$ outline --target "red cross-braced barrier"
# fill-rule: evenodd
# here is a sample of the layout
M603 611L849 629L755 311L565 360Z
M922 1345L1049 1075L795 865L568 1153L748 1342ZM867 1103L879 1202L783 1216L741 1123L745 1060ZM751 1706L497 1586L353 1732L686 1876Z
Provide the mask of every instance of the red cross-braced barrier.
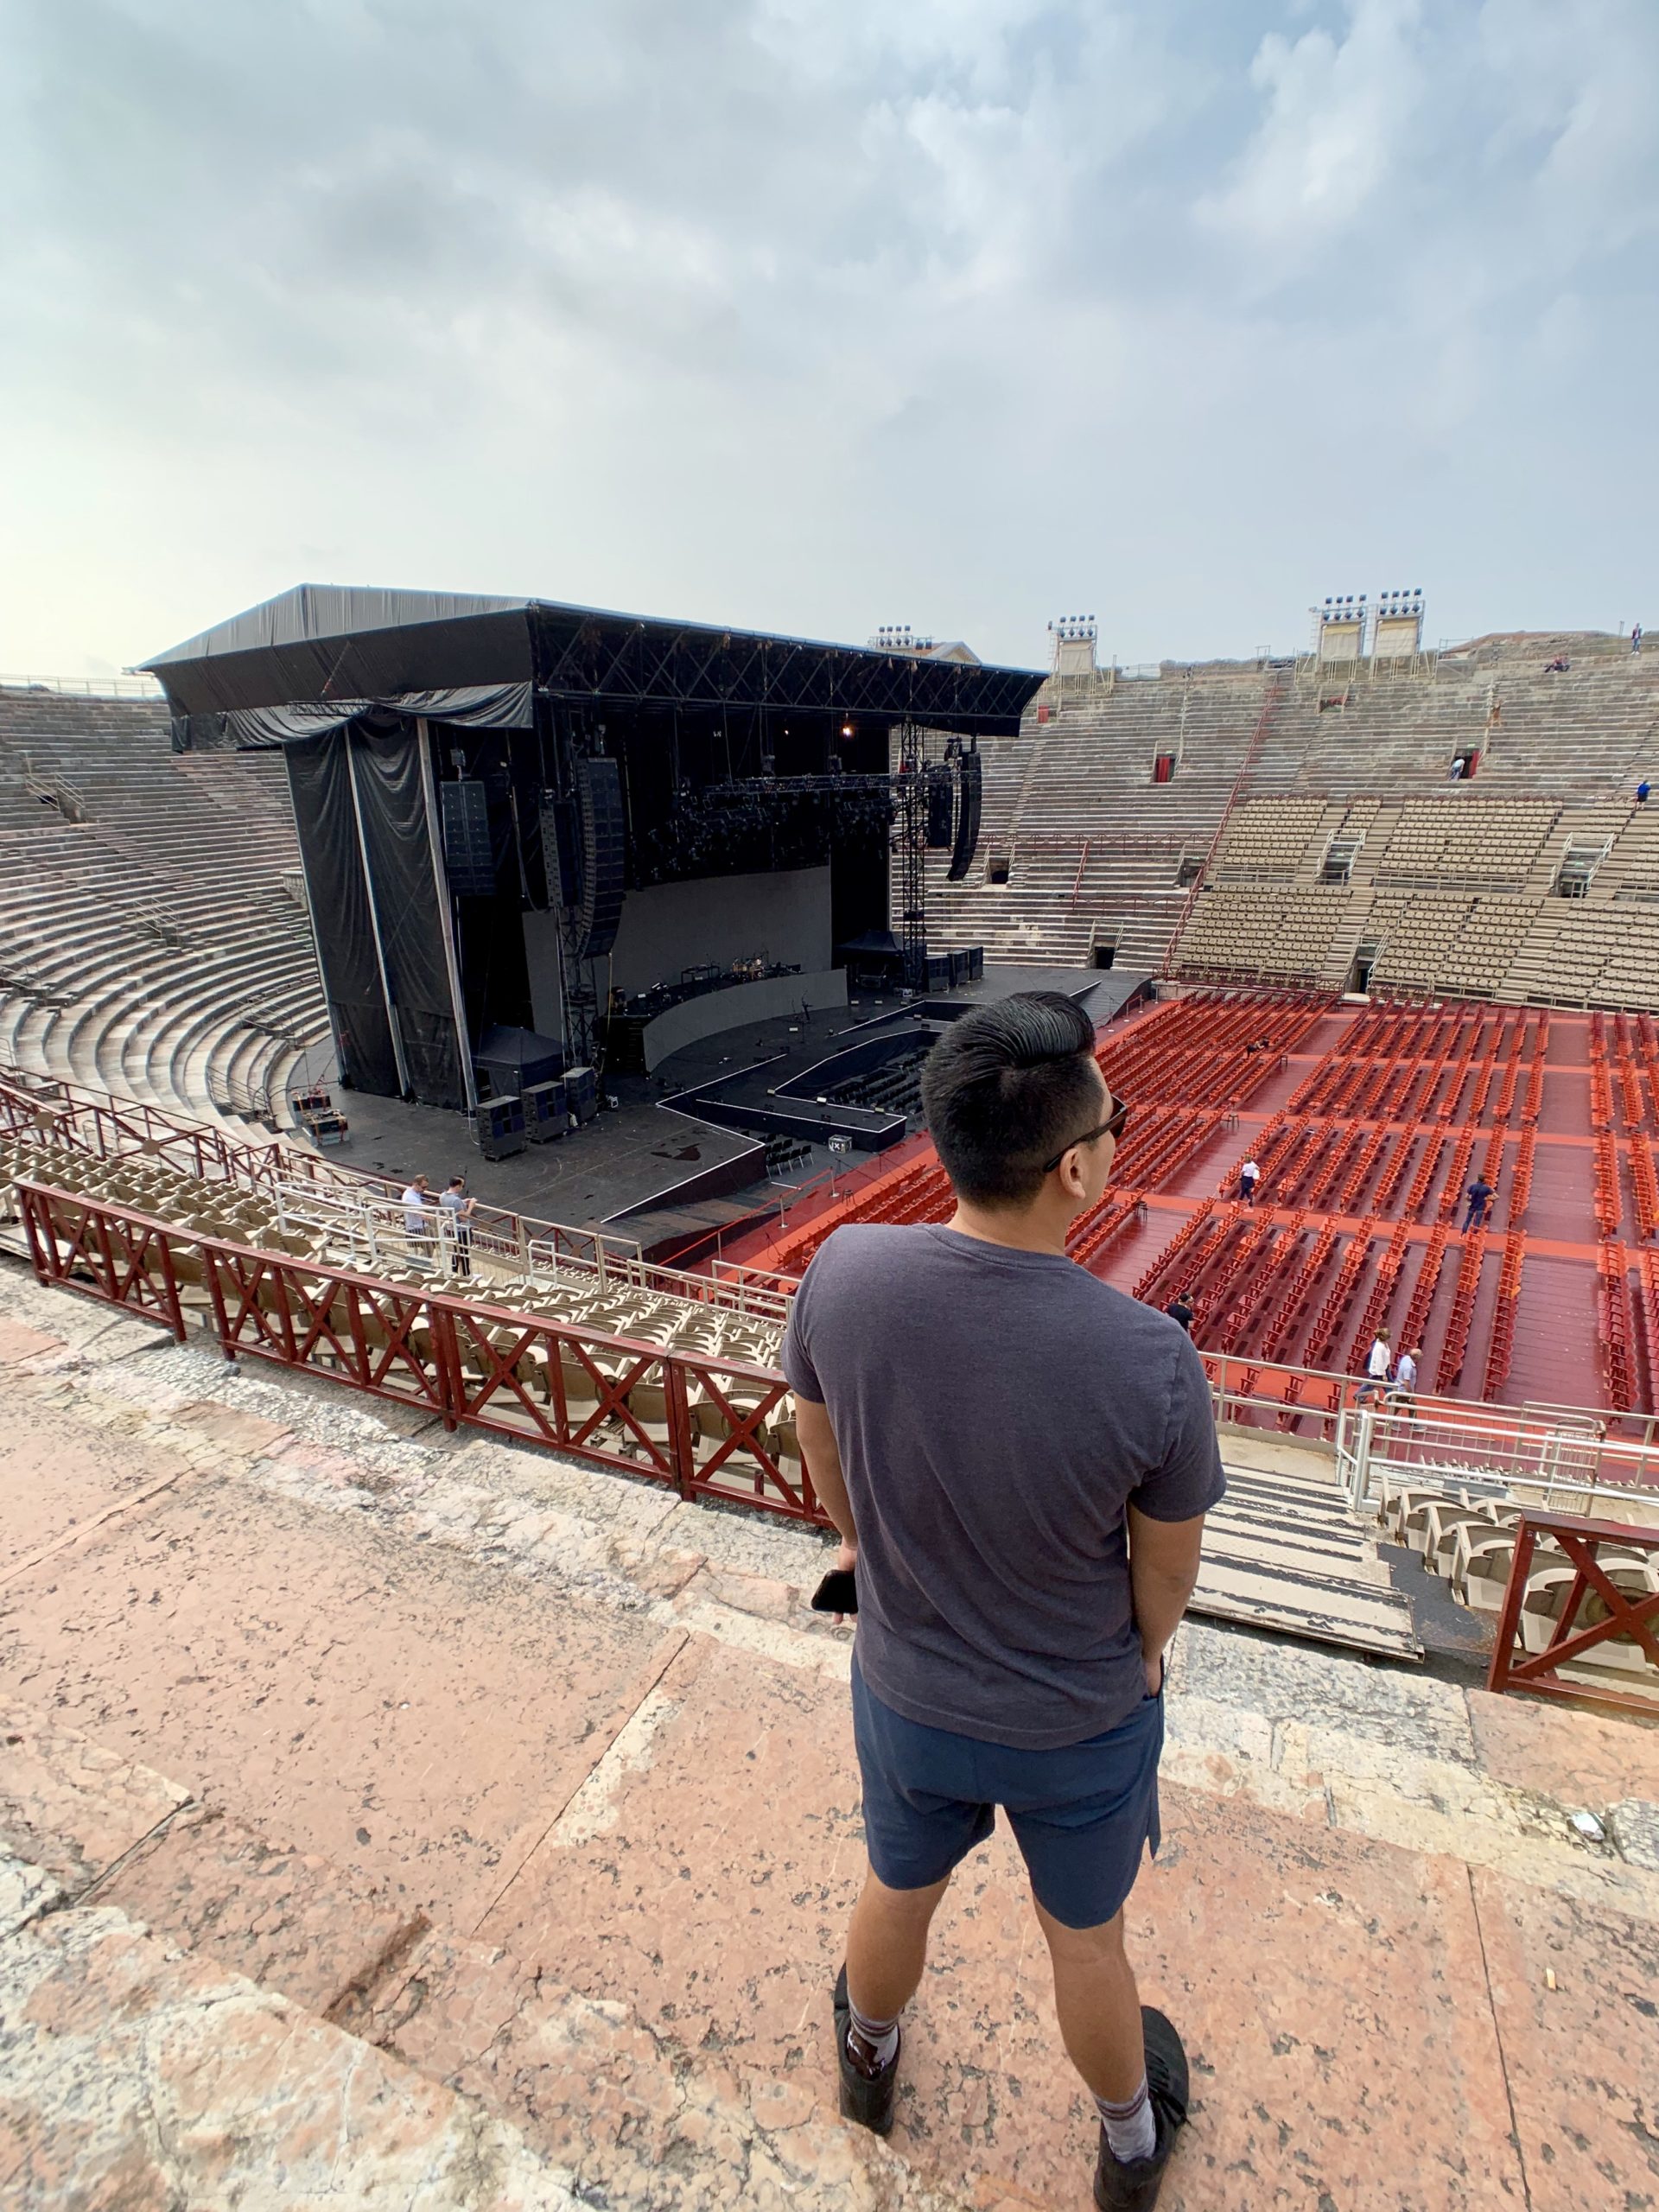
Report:
M1639 1691L1617 1689L1615 1668L1596 1665L1593 1679L1581 1672L1569 1677L1561 1670L1583 1663L1592 1650L1601 1661L1623 1656L1633 1671L1659 1666L1659 1594L1651 1583L1651 1562L1659 1554L1659 1529L1527 1510L1520 1514L1510 1577L1497 1627L1487 1687L1494 1694L1517 1688L1547 1698L1624 1707L1652 1715L1654 1701ZM1541 1580L1534 1574L1540 1537L1566 1554L1567 1567ZM1524 1628L1529 1610L1542 1616L1549 1630L1540 1649L1529 1649ZM1611 1649L1627 1639L1624 1653Z
M825 1521L798 1449L781 1374L738 1359L656 1345L441 1293L384 1283L288 1255L239 1246L48 1187L20 1182L17 1192L36 1272L43 1281L78 1289L166 1324L182 1340L191 1319L211 1330L227 1359L251 1357L318 1375L384 1399L416 1407L446 1423L487 1429L672 1484L682 1496L724 1497L815 1523Z

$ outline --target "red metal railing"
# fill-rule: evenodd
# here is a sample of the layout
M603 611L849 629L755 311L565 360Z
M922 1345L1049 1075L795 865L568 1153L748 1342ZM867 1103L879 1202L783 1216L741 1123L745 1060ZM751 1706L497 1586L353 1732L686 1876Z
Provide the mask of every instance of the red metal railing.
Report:
M1654 1698L1560 1675L1560 1669L1625 1633L1652 1665L1659 1669L1659 1590L1630 1598L1611 1580L1599 1557L1604 1546L1649 1557L1659 1554L1659 1529L1546 1513L1523 1512L1517 1527L1516 1548L1486 1687L1494 1693L1516 1688L1557 1700L1607 1704L1653 1714ZM1548 1644L1541 1652L1516 1651L1538 1537L1553 1539L1576 1573L1562 1599ZM1600 1600L1601 1617L1580 1624L1580 1611L1591 1598Z
M684 1497L714 1496L827 1526L802 1458L785 1449L792 1434L782 1375L741 1358L672 1349L442 1293L391 1285L320 1263L208 1236L35 1182L15 1186L37 1276L156 1320L183 1341L192 1319L212 1332L226 1359L261 1358L424 1410L448 1427L480 1427L671 1484Z

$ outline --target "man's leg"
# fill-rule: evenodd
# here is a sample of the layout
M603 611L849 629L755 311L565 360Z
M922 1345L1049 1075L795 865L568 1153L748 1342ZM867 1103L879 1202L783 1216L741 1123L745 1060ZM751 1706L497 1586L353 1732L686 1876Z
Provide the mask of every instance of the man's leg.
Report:
M949 1884L949 1877L925 1888L899 1890L888 1887L870 1870L855 1910L846 1950L848 1994L854 2011L868 2021L894 2022L917 1989L924 1969L931 1919Z
M1135 1980L1124 1948L1122 1910L1104 1924L1079 1930L1064 1926L1036 1903L1037 1916L1050 1951L1058 2015L1065 2050L1093 2095L1116 2105L1132 2099L1141 2086L1146 2070L1143 2025Z

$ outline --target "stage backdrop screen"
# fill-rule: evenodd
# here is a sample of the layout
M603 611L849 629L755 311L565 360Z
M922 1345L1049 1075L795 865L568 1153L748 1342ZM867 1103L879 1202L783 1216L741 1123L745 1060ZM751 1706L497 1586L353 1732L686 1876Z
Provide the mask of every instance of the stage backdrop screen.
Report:
M822 868L696 879L628 891L624 902L609 972L613 983L631 995L658 982L675 983L687 967L712 963L722 967L763 954L773 963L798 965L804 974L824 970L831 965L830 868Z

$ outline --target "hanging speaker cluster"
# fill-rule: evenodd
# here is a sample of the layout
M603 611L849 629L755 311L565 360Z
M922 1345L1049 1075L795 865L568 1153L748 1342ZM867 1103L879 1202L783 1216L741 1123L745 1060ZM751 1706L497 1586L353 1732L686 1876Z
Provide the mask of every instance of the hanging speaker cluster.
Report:
M965 879L972 865L979 840L982 800L982 769L980 753L976 749L963 753L959 763L960 785L954 841L946 880L957 882Z
M625 888L626 828L618 763L609 758L583 758L575 762L575 789L579 820L581 892L575 923L575 957L578 959L599 958L612 950L616 937Z
M936 766L927 769L927 811L925 840L928 849L949 850L953 841L953 778L948 766Z

